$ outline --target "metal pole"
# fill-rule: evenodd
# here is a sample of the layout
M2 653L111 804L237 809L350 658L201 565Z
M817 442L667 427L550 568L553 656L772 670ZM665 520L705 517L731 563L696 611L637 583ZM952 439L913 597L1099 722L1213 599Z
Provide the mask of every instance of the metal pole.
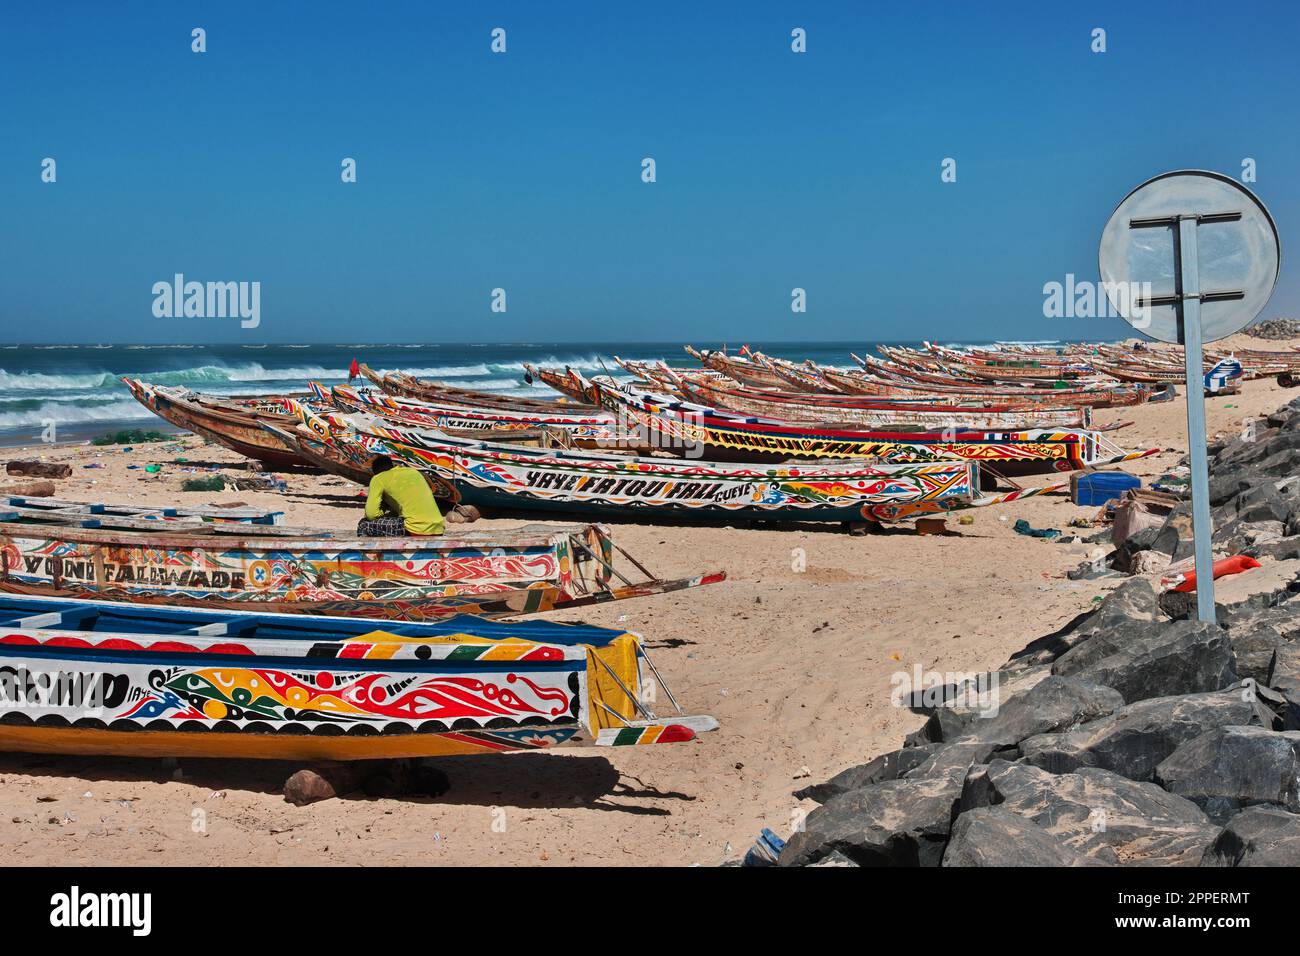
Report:
M1212 552L1212 525L1209 507L1207 446L1200 313L1200 296L1197 234L1198 220L1194 217L1180 218L1178 236L1181 303L1181 328L1185 357L1185 376L1190 462L1198 619L1204 622L1216 621L1215 611Z

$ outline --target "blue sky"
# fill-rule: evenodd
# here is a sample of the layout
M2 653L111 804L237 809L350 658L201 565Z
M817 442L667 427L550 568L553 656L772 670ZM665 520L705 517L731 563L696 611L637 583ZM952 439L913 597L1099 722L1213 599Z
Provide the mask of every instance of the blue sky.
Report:
M1042 285L1071 273L1095 279L1097 238L1114 205L1138 182L1173 167L1209 168L1239 177L1245 156L1257 161L1257 190L1282 230L1283 275L1265 315L1300 315L1300 280L1288 266L1289 244L1300 231L1299 5L1292 3L950 3L190 3L8 4L0 14L0 256L0 339L23 341L234 342L388 341L853 340L1116 337L1128 330L1119 320L1045 320ZM155 319L151 286L180 272L190 279L261 281L261 326L246 330L230 319ZM342 158L357 159L358 183L340 183ZM791 288L807 289L807 313L790 312ZM492 28L507 30L507 54L490 53ZM206 28L208 52L191 53L191 28ZM57 183L40 182L42 158L57 159ZM806 28L808 53L790 51L792 28ZM1107 53L1090 52L1092 28L1107 30ZM944 157L957 159L957 182L939 181ZM506 289L507 313L490 312L490 292ZM641 182L641 160L656 159L657 183Z

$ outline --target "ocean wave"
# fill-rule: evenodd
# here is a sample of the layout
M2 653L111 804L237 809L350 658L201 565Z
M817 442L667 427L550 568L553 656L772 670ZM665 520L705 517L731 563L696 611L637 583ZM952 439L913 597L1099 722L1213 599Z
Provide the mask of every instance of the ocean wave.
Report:
M45 402L36 408L20 411L0 412L0 429L27 427L44 427L51 422L57 425L106 421L145 420L155 418L151 412L132 399L128 398L98 405L70 404L66 402Z
M455 379L443 380L443 384L454 387L487 391L492 391L526 387L520 378L498 378L496 379Z
M611 356L592 353L587 355L572 355L565 357L550 355L546 357L526 360L527 364L537 367L562 369L566 366L579 370L594 370L613 369L617 367ZM494 373L524 371L525 360L497 363L489 363L488 368Z
M99 389L111 387L119 380L116 375L108 372L90 371L83 373L61 374L33 373L16 373L0 369L0 390L25 390L58 391L70 389Z

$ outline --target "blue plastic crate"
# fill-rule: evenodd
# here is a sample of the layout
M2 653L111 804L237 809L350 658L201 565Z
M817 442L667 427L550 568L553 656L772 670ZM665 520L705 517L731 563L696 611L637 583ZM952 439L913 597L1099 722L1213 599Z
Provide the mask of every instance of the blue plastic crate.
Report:
M1086 473L1080 476L1075 484L1073 500L1076 504L1084 506L1099 506L1120 497L1124 491L1141 487L1141 481L1136 477L1120 471Z

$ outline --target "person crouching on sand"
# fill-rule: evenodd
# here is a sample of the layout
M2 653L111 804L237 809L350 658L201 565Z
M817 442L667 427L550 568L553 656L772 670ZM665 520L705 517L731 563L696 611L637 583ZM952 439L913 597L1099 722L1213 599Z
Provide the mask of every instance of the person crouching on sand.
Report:
M438 508L428 483L418 470L405 466L395 466L387 455L378 455L372 463L372 478L369 485L364 517L357 526L357 535L362 537L375 536L441 535L444 531L444 520Z

